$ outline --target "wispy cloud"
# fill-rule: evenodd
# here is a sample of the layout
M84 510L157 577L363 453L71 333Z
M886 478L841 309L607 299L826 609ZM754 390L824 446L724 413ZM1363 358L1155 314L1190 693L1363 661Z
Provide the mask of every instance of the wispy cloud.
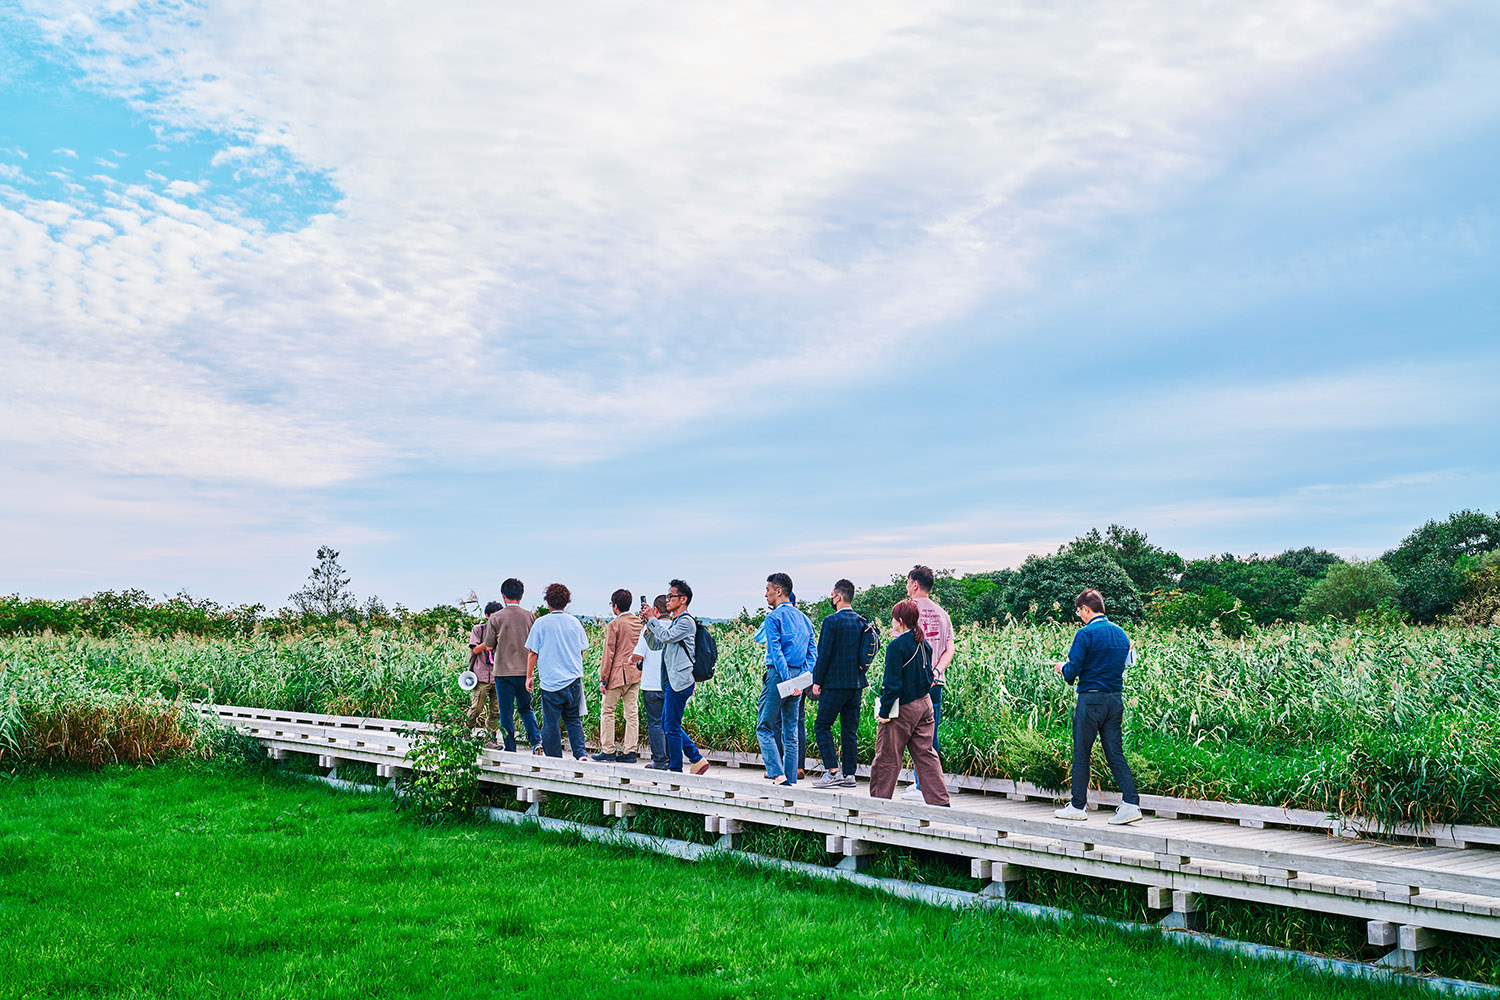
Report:
M382 441L332 462L304 435L288 435L271 461L243 464L240 474L320 485L474 433L506 461L582 461L605 454L670 414L690 426L756 409L766 392L847 382L879 367L896 338L924 335L1000 290L1025 284L1035 259L1058 233L1151 199L1212 163L1237 111L1319 76L1397 29L1414 6L1287 2L1224 5L1214 14L1145 3L1063 11L876 3L845 12L738 6L713 11L666 6L548 16L522 11L354 9L343 16L290 3L257 8L69 3L38 17L52 39L78 57L96 88L127 97L165 130L212 130L230 137L215 160L256 170L274 148L334 177L345 199L338 212L293 233L269 233L226 201L183 205L193 180L153 193L113 189L54 234L34 229L41 202L13 204L4 228L25 238L10 273L56 275L45 292L15 287L34 337L44 330L61 364L94 354L99 316L111 315L113 382L156 385L170 408L121 400L115 424L142 434L165 425L246 426L244 397L274 397L279 419L341 439ZM187 445L132 451L81 429L59 436L85 460L216 476L226 471L207 448ZM48 397L62 427L91 428L86 405ZM12 434L50 434L47 422L18 420ZM31 392L11 404L33 412L43 397ZM165 241L143 260L142 239Z

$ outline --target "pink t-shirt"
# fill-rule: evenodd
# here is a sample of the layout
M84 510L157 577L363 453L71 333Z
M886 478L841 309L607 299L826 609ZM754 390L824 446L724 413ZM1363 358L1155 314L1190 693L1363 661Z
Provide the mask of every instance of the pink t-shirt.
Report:
M938 665L946 651L952 647L954 640L954 634L949 614L929 598L915 598L919 611L919 625L933 652L934 683L940 685L944 683L944 671Z

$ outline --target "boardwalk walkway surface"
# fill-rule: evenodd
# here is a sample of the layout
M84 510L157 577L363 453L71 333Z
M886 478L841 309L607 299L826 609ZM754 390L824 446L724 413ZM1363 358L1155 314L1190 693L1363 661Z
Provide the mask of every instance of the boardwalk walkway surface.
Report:
M551 793L599 799L604 815L626 819L643 806L698 814L725 847L732 847L743 823L796 828L825 835L829 852L843 855L848 868L879 845L916 848L968 859L972 875L989 883L986 892L1002 897L1034 867L1148 886L1148 906L1169 912L1164 921L1192 928L1204 896L1247 900L1367 919L1370 943L1392 947L1389 964L1409 965L1414 953L1434 945L1436 930L1500 938L1500 830L1478 826L1413 831L1401 842L1354 839L1349 835L1370 824L1305 811L1143 796L1147 819L1131 826L1109 826L1100 813L1084 824L1054 818L1050 793L1012 783L955 776L951 809L870 797L865 789L816 790L808 783L775 787L737 760L720 761L702 776L655 771L632 765L536 756L528 752L484 751L481 780L513 787L520 801L538 803ZM403 721L206 705L204 711L255 736L277 759L290 751L317 755L325 768L346 760L373 763L382 777L404 770L410 741L397 730L424 725ZM1091 804L1108 802L1111 795L1091 795Z

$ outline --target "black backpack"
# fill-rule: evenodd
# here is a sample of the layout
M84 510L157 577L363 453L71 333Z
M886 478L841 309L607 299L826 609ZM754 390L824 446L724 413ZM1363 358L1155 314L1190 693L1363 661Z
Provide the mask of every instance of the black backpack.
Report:
M709 680L713 677L718 655L716 643L708 627L695 618L696 631L693 646L689 651L692 664L692 670L695 683Z

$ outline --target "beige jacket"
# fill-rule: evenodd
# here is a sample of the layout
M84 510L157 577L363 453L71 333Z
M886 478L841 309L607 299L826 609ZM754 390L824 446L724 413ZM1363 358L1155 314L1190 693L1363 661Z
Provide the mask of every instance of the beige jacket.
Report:
M616 688L640 683L642 674L639 665L631 662L635 647L640 637L644 623L635 613L627 611L611 620L607 626L601 654L600 682L606 688Z

